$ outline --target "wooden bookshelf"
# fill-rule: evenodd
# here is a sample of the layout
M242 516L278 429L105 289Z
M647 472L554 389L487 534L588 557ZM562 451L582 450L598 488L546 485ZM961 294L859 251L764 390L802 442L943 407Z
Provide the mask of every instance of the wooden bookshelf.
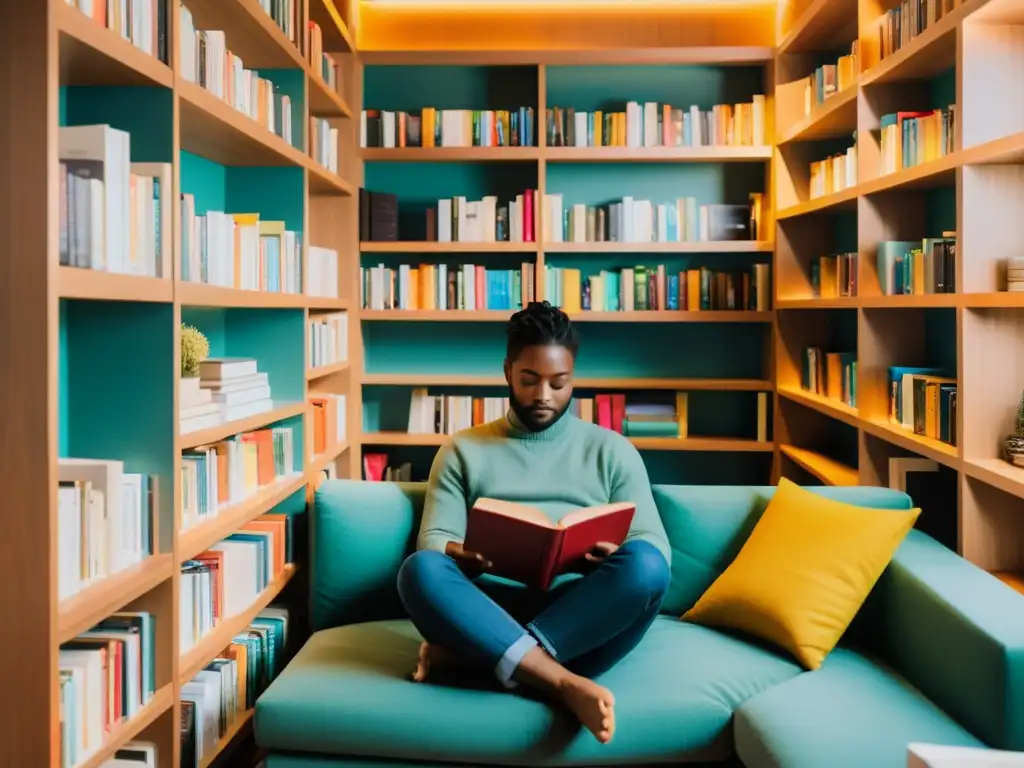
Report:
M161 768L180 764L180 690L271 602L291 599L283 592L307 560L304 552L238 616L226 617L188 653L179 653L180 566L260 515L274 511L300 515L327 468L348 477L347 436L318 457L311 454L313 423L306 397L316 393L347 395L357 378L347 375L348 361L309 370L305 362L308 319L321 311L345 311L356 304L353 275L359 270L355 196L361 178L349 174L358 152L358 122L353 120L354 37L328 0L295 2L298 43L292 43L256 0L184 0L197 29L223 29L228 48L263 77L286 79L293 95L293 144L182 75L178 3L168 5L165 63L62 0L14 4L0 35L0 68L19 77L0 79L4 104L19 104L24 117L0 130L0 142L12 162L0 176L12 206L2 206L5 305L21 319L5 327L4 366L22 373L4 378L3 432L21 444L3 470L10 488L9 521L18 532L3 552L9 564L23 574L26 584L1 589L3 604L29 620L10 650L19 660L5 669L6 678L32 694L23 702L0 707L0 723L9 737L0 749L0 764L59 767L58 648L119 610L147 611L155 620L155 694L136 715L113 725L99 748L74 768L100 768L123 744L136 739L157 743ZM162 254L157 278L59 265L58 125L107 124L131 133L132 159L170 164L172 184L161 201L173 206L171 250ZM153 522L156 553L58 602L57 458L82 455L135 462L158 481ZM203 210L258 211L261 219L289 219L287 228L300 234L303 255L316 245L338 251L338 298L238 289L181 280L180 194L205 184ZM204 316L219 330L210 340L224 354L262 358L261 347L290 350L293 362L270 370L275 406L268 412L184 435L178 434L178 345L180 323ZM182 451L282 422L296 429L295 470L189 530L180 530ZM307 60L303 31L312 17L325 28L325 50L335 56L343 76L338 90L331 90ZM310 116L327 119L339 132L339 174L323 169L305 149ZM201 757L205 768L251 730L252 711L239 713L214 751ZM88 398L79 397L69 379L95 367ZM78 86L104 86L95 101L74 98ZM263 170L293 180L293 184L260 183ZM93 429L112 436L84 434L90 410L98 414ZM346 423L353 424L358 392L346 404ZM359 359L358 333L350 330L352 356Z
M1006 289L1004 259L1019 255L1013 245L1024 233L1017 211L1024 191L1024 125L1019 97L1007 98L984 87L1022 56L1018 38L1024 10L1011 0L965 0L889 56L880 56L876 21L892 5L873 0L793 0L785 5L782 38L775 57L777 154L775 255L777 432L780 473L832 485L889 484L889 459L916 455L936 462L958 487L947 508L928 512L950 516L957 538L946 543L1018 588L1024 561L1019 543L1024 533L1024 469L1005 460L1001 441L1014 431L1014 416L1021 394L1020 344L1024 341L1024 299ZM888 367L936 365L956 376L958 401L953 443L927 437L890 420ZM956 292L884 295L875 258L880 243L940 236L944 230L957 232ZM879 132L881 116L899 111L941 109L955 102L957 126L952 151L923 163L882 174ZM800 385L801 352L807 346L857 354L856 407L803 390ZM846 136L857 152L857 179L849 188L810 199L809 164ZM852 82L807 112L802 101L803 80L818 65L844 54L856 39L861 56ZM855 295L821 297L812 290L811 269L817 257L840 253L857 253Z

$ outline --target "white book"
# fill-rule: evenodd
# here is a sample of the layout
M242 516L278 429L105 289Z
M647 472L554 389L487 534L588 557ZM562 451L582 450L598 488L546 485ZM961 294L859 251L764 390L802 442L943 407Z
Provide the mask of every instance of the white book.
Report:
M1016 752L978 748L947 746L911 742L908 746L908 768L1024 768L1024 752Z
M121 511L123 487L123 462L110 460L58 458L58 482L72 482L89 481L93 488L102 493L105 507L105 517L97 521L96 516L90 508L90 524L96 524L93 530L104 536L106 545L105 549L107 556L107 571L104 575L110 575L118 572L132 563L130 555L125 553L121 545L123 520ZM104 510L97 510L102 515Z

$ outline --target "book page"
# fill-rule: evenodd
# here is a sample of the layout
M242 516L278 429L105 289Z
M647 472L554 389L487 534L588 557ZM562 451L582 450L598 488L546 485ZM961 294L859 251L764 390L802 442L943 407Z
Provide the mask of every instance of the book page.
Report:
M543 511L535 507L518 503L482 497L473 504L473 509L501 515L525 521L546 528L553 528L558 527Z
M635 504L632 502L620 502L578 509L571 512L564 516L560 522L561 526L567 528L589 520L608 515L621 510L628 509L635 509Z

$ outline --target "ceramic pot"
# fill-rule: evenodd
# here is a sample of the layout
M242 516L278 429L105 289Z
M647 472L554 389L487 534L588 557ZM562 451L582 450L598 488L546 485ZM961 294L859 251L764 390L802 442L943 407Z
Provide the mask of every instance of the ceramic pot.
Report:
M1018 466L1024 466L1024 437L1012 435L1005 438L1003 442L1003 446L1004 456L1007 461Z

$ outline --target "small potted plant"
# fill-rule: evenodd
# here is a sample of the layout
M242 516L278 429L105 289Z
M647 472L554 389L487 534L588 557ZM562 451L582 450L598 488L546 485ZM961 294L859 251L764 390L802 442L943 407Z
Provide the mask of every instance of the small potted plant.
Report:
M208 357L210 351L208 339L196 328L186 324L182 324L180 336L180 407L185 408L200 399L200 363Z
M1005 438L1003 442L1003 447L1005 458L1008 462L1012 463L1018 466L1024 466L1024 393L1022 393L1021 399L1018 405L1016 416L1015 433Z

